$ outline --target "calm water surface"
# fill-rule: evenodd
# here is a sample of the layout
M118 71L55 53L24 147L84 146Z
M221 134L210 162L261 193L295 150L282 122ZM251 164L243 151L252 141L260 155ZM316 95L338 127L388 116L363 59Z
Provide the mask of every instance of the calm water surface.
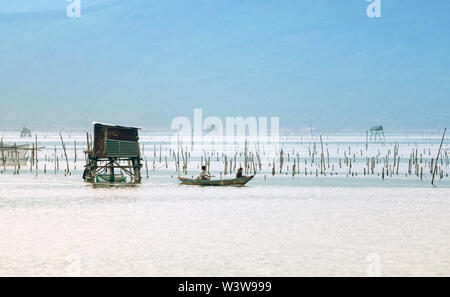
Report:
M379 180L374 181L359 179L354 182L339 178L324 178L320 179L279 177L265 181L261 175L246 188L205 188L180 186L169 176L154 176L137 187L97 187L81 182L79 176L66 177L62 176L0 175L0 276L60 275L105 276L276 276L337 275L365 276L377 266L382 275L406 276L421 275L450 276L450 187L432 188L416 182L408 184L403 180L381 186Z

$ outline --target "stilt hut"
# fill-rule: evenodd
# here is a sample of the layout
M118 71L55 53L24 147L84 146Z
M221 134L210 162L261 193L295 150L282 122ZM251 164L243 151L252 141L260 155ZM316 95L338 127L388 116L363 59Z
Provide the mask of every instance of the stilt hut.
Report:
M372 141L372 137L375 136L374 140L376 143L377 139L377 135L378 136L381 142L385 142L385 137L384 130L383 126L379 125L381 126L373 126L370 130L371 133L370 137L370 141Z
M94 139L92 149L88 143L88 150L85 151L87 164L83 176L84 180L88 182L105 183L127 182L127 176L132 183L141 183L141 159L139 143L139 136L138 132L141 128L132 127L128 127L99 123L94 123Z
M32 136L31 132L28 126L25 125L21 131L20 136L21 138L25 138L26 137L31 138Z

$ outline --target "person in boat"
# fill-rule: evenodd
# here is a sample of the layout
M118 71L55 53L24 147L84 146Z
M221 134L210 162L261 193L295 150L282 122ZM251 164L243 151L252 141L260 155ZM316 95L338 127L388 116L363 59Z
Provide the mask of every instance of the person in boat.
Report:
M200 173L199 179L202 180L210 180L211 176L207 173L206 168L206 166L202 166L202 171Z
M245 177L243 174L243 168L239 168L237 174L236 173L236 178L241 178Z

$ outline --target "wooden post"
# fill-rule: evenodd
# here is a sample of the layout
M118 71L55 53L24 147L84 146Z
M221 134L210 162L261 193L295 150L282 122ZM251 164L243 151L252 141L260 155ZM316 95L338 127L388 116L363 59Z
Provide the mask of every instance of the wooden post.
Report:
M30 163L30 172L31 174L33 169L34 153L34 144L32 144L31 156Z
M283 155L283 151L281 148L280 155L280 175L282 172L284 160Z
M224 175L227 175L228 170L227 166L228 168L228 164L227 157L225 154L224 161Z
M210 156L208 157L207 166L207 171L209 175L210 173L210 162L211 164Z
M32 145L31 155L30 162L30 172L32 172L32 169L34 165L35 158L34 153L35 153L34 150L34 142Z
M16 156L17 149L16 148L16 144L14 144L14 149L13 153L12 158L14 165L14 170L13 174L14 176L17 172Z
M90 151L90 147L89 136L89 132L86 132L86 137L87 147L87 151Z
M67 166L66 174L69 174L69 166L68 159L65 146L62 135L61 134L60 132L60 137L64 153L64 154L66 161L66 168Z
M444 140L446 132L447 129L445 127L441 142L438 152L438 153L435 164L435 169L433 171L432 181L432 185L434 185L435 175L437 171L438 167L438 162L440 154Z
M20 172L21 167L20 166L19 154L18 151L17 146L18 145L14 144L15 152L15 161L16 159L17 169L16 174L19 174Z
M37 134L35 134L35 155L34 153L35 161L35 166L36 176L38 176L38 153L36 152L38 152L37 148L38 150Z
M247 149L247 139L245 139L244 154L244 166L246 174L248 172L247 167L248 167L247 152L248 154Z
M132 163L133 161L134 174L135 182L140 183L141 181L141 177L140 170L141 166L140 161L140 157L136 158L133 158Z
M77 160L77 144L75 139L74 141L74 164L76 164Z
M54 161L53 159L54 165L54 173L56 176L57 172L57 150L55 145L54 152Z
M188 153L186 150L185 155L185 159L184 157L185 162L184 167L184 174L187 174L188 160Z
M320 135L321 149L322 153L321 154L321 174L324 174L325 168L324 151L323 146L322 135Z
M366 129L366 152L368 149L368 132Z
M1 140L0 145L2 157L3 168L3 172L6 172L6 159L4 155L3 139L2 137Z
M294 158L294 163L292 169L292 177L294 177L296 172L296 161Z

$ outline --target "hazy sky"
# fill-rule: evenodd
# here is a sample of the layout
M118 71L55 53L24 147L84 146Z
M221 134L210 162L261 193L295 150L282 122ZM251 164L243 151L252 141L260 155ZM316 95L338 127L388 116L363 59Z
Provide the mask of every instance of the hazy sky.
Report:
M81 18L67 18L65 9L69 3L64 0L0 0L0 128L19 128L26 121L33 127L84 127L85 122L102 121L142 126L146 128L169 128L172 119L177 116L192 117L194 108L203 108L205 116L279 116L282 129L308 127L310 119L315 127L329 131L361 131L372 125L382 124L388 129L441 128L450 124L450 0L382 0L382 18L367 18L365 0L251 0L154 0L82 0Z

